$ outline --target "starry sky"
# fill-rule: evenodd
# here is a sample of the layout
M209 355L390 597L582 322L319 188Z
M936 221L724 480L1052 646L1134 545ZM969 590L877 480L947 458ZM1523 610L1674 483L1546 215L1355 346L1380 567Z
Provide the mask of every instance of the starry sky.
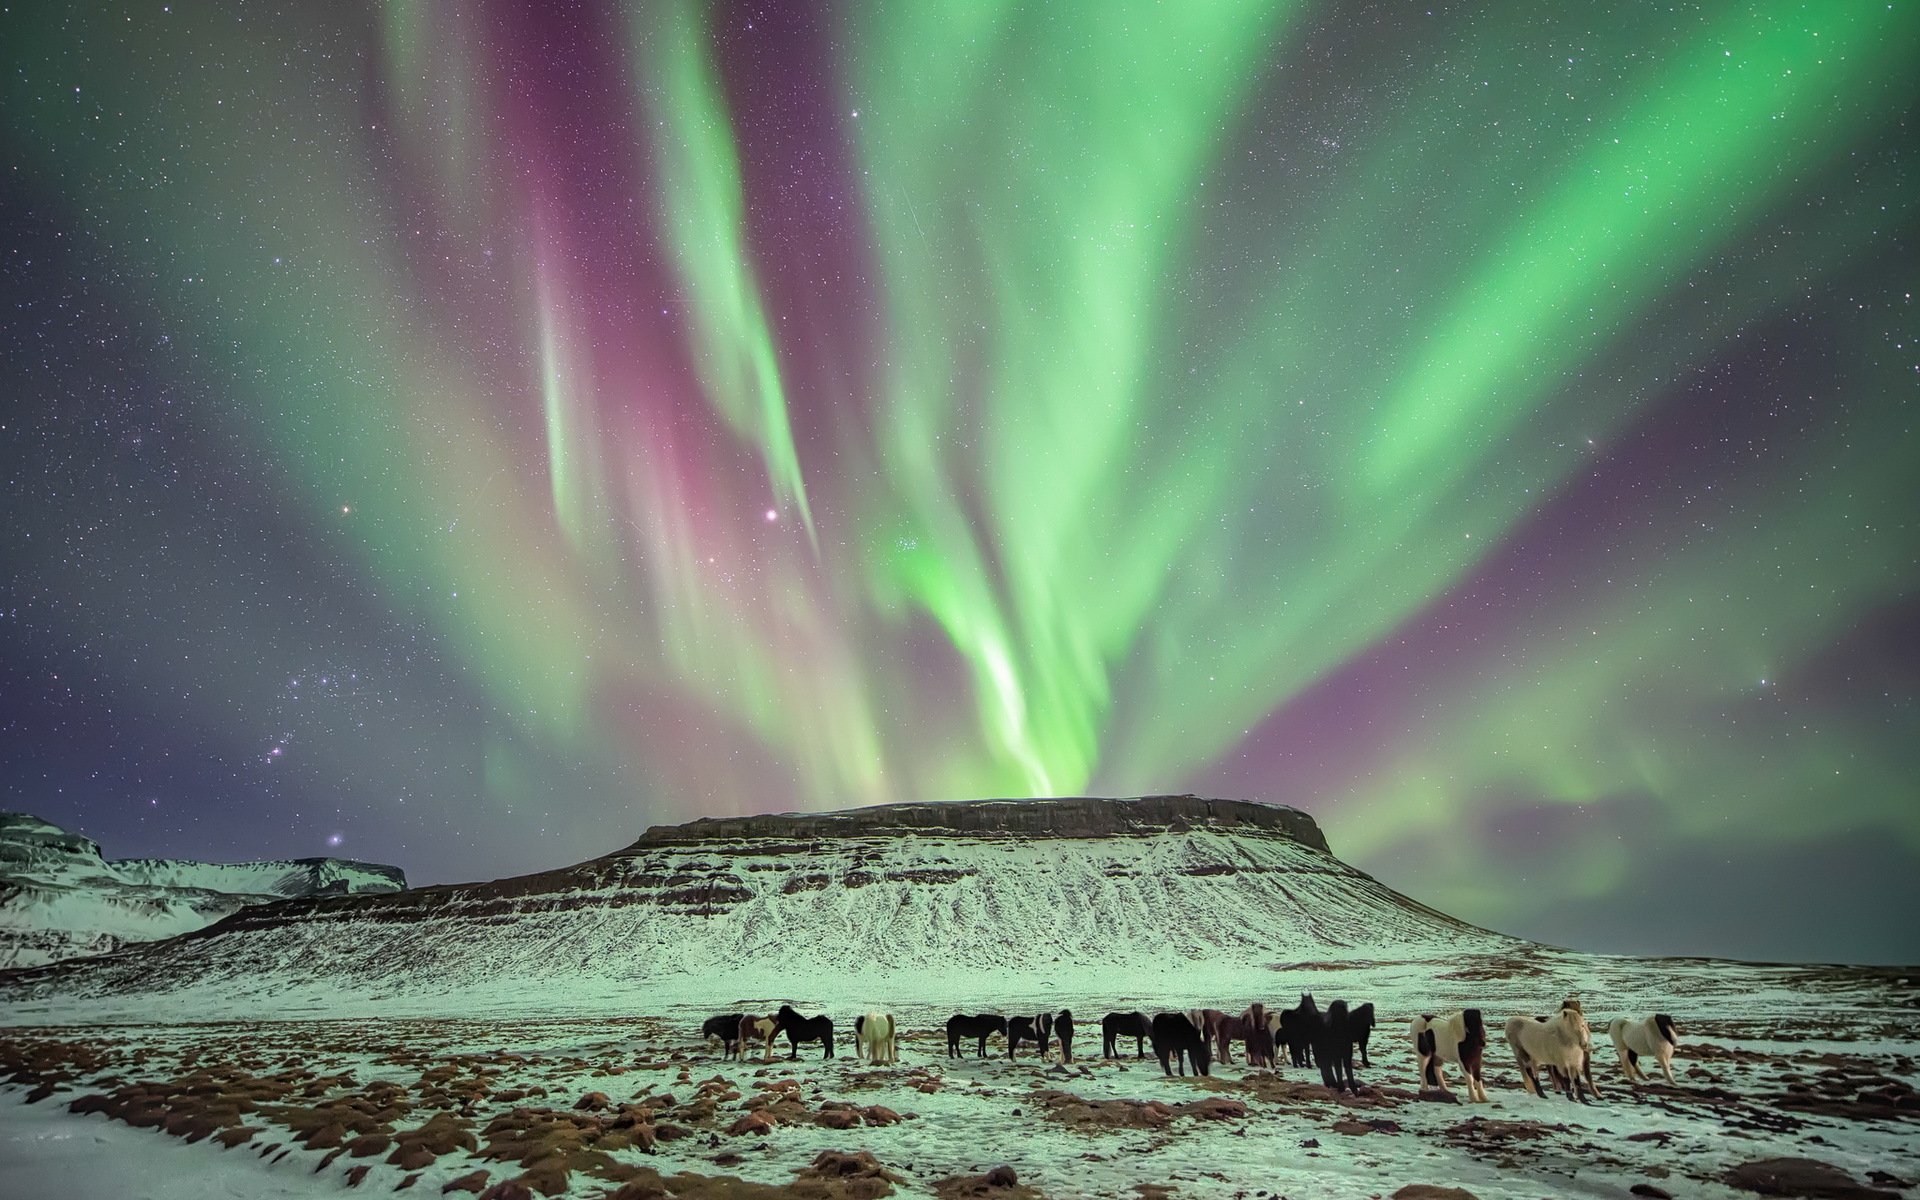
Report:
M1291 803L1315 814L1342 856L1428 903L1493 928L1589 949L1821 960L1920 962L1920 572L1915 125L1920 6L1903 3L1019 3L126 3L0 10L0 479L0 801L94 836L112 856L363 857L431 883L529 872L609 852L657 821L911 799L1190 791Z

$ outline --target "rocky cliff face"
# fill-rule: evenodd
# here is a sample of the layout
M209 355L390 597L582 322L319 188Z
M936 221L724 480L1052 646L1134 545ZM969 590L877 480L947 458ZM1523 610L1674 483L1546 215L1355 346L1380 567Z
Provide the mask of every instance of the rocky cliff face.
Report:
M229 864L163 860L105 860L97 843L27 814L0 812L0 966L27 966L113 951L129 944L166 938L199 929L245 907L298 896L400 891L406 883L398 868L326 858Z
M703 819L676 826L650 827L629 852L648 847L733 839L804 840L934 834L962 838L1011 839L1081 839L1149 836L1200 829L1274 833L1327 854L1331 851L1322 832L1306 812L1282 806L1181 795L1132 798L1061 798L1038 800L990 800L884 805L826 813L785 814Z
M103 959L0 977L0 998L181 992L224 1005L296 994L314 1005L349 995L429 1008L435 995L469 1005L651 1002L745 996L802 996L843 989L865 995L942 995L980 988L985 981L1120 992L1215 971L1260 973L1276 962L1443 954L1513 944L1421 906L1334 858L1310 817L1289 808L1187 797L1124 800L984 801L707 820L649 831L628 848L566 869L487 883L422 888L391 895L311 897L241 910L199 933Z

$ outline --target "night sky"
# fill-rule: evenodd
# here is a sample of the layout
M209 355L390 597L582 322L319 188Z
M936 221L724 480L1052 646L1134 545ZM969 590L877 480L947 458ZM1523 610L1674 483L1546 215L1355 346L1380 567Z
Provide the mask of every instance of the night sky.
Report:
M614 850L656 821L910 799L1189 791L1298 804L1319 818L1341 856L1459 917L1583 949L1920 962L1920 335L1915 306L1920 4L987 3L101 3L0 11L0 480L0 801L93 836L114 856L354 857L399 865L420 884L535 871Z

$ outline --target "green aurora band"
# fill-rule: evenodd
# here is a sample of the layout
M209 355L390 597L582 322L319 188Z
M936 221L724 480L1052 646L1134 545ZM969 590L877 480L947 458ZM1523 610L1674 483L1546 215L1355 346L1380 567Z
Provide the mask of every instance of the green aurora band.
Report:
M397 669L391 719L319 740L297 768L375 824L392 776L518 829L535 811L573 853L605 850L605 828L712 812L963 796L1230 790L1312 808L1343 854L1448 910L1510 928L1535 906L1502 870L1516 846L1460 831L1544 821L1521 873L1554 904L1602 902L1630 887L1649 847L1790 843L1864 834L1920 856L1911 702L1822 691L1824 656L1917 591L1911 229L1920 202L1900 140L1913 110L1920 10L1908 4L1715 5L1700 13L1494 3L1367 28L1344 7L1264 1L1104 6L932 0L811 12L829 110L771 134L743 13L687 1L627 5L552 34L571 49L538 63L524 14L424 0L255 20L102 7L43 22L7 16L6 143L31 195L113 270L119 300L181 348L150 382L179 395L199 433L337 551L367 604L431 635L463 700L436 695L437 676ZM155 530L94 510L95 562L144 561L139 578L102 568L54 623L63 643L112 642L131 611L172 629L177 652L116 660L115 687L192 697L175 719L216 730L285 682L267 647L331 639L286 606L217 602L218 618L155 607L154 594L227 595L218 548L141 557ZM822 245L861 251L782 291L780 225L760 205L786 172L833 172L842 209L817 214ZM1748 456L1650 444L1693 404L1723 407ZM1480 627L1456 605L1513 562L1546 563ZM1612 508L1577 499L1623 457L1648 469ZM58 573L57 550L9 534L9 559ZM1804 325L1817 358L1752 350ZM1786 405L1796 423L1756 438L1751 411Z

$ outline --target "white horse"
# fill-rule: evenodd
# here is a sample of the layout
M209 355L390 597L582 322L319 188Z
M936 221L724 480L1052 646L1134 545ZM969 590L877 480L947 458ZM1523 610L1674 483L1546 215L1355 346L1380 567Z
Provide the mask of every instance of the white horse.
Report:
M1678 1030L1672 1018L1665 1014L1655 1014L1642 1019L1616 1018L1607 1026L1609 1034L1618 1054L1621 1067L1630 1082L1649 1078L1639 1065L1639 1058L1644 1055L1655 1058L1667 1083L1677 1083L1670 1065L1677 1043Z
M1409 1025L1419 1066L1419 1086L1421 1090L1431 1087L1451 1096L1444 1079L1443 1063L1452 1063L1460 1067L1465 1077L1468 1102L1488 1102L1483 1077L1483 1057L1487 1040L1481 1010L1467 1009L1442 1017L1426 1015L1415 1018Z
M875 1065L887 1065L897 1062L894 1020L890 1014L878 1012L870 1012L856 1019L855 1026L856 1058L865 1058Z
M1515 1016L1505 1024L1507 1042L1514 1051L1524 1086L1532 1095L1545 1096L1536 1074L1544 1068L1567 1099L1586 1103L1588 1090L1596 1100L1601 1097L1591 1075L1591 1039L1589 1026L1577 1001L1569 1000L1554 1017Z

